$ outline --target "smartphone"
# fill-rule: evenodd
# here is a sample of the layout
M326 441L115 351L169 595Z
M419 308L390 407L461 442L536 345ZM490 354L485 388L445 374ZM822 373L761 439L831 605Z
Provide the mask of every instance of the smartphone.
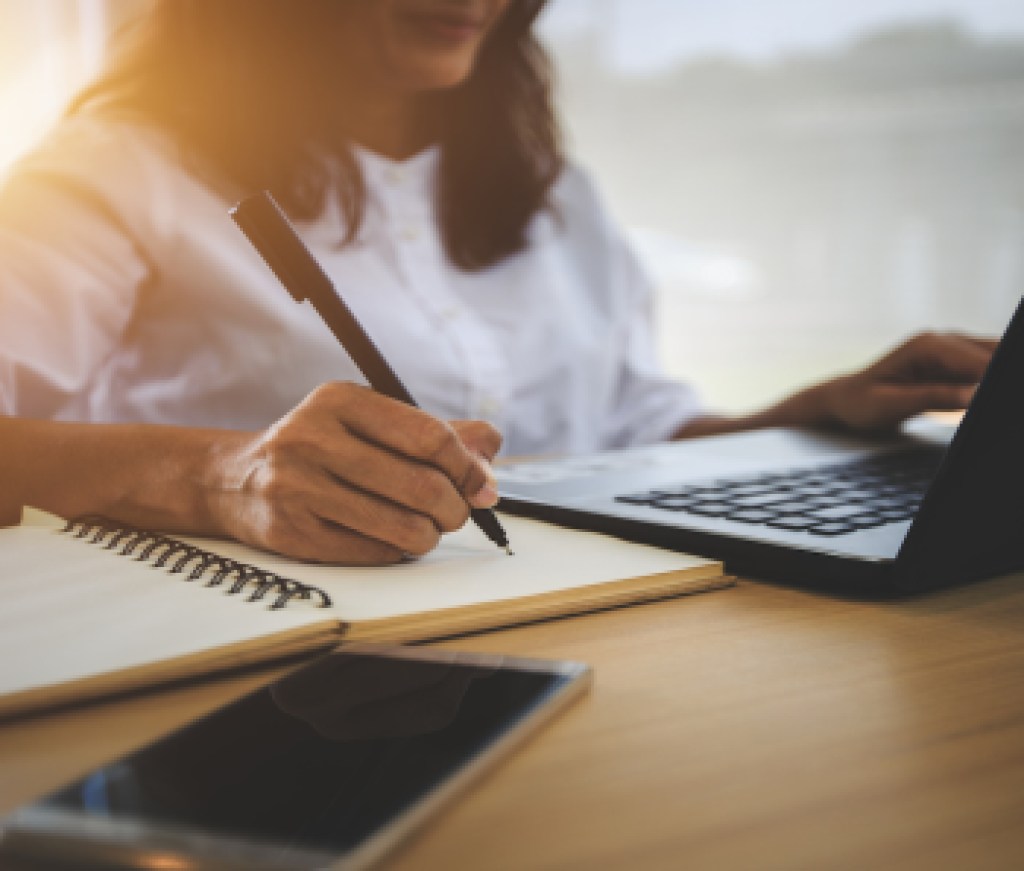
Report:
M278 869L361 869L372 865L406 838L444 804L590 686L590 670L586 665L417 648L348 645L117 761L104 766L5 819L0 830L0 855L33 862L29 867L59 867Z

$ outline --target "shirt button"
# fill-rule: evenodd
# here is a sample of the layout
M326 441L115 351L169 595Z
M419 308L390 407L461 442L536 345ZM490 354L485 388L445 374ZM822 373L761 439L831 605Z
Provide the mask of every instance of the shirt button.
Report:
M407 225L402 228L400 235L403 240L410 242L416 241L420 236L419 228L411 225Z
M384 176L387 181L392 184L398 184L402 182L404 176L402 171L396 167L390 166L385 169Z
M458 319L461 313L460 309L453 307L449 307L442 310L441 315L442 319L448 322L454 321Z
M501 405L499 401L493 397L483 397L478 406L480 415L485 418L495 415L500 409Z

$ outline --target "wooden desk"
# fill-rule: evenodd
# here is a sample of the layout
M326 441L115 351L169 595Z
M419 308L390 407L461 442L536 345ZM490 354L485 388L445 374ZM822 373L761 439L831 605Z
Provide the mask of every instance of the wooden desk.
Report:
M746 582L731 590L465 638L449 645L465 649L584 660L596 667L593 693L468 795L392 862L392 869L784 869L1024 869L1024 578L1018 576L901 603L856 603ZM169 691L0 728L1 812L262 682L270 672Z

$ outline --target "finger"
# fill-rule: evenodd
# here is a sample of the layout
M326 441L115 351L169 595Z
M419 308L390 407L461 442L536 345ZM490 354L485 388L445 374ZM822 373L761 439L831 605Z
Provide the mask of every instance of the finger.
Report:
M326 438L315 448L310 460L318 465L337 486L348 485L369 494L375 494L392 503L431 518L437 528L443 531L453 531L460 528L468 519L469 509L465 498L446 474L434 466L415 461L374 444L351 438L345 440Z
M432 518L336 480L313 462L292 460L288 462L262 464L249 482L259 496L247 525L260 544L274 550L307 559L352 560L359 563L393 562L404 554L422 555L437 545L441 532ZM355 538L353 534L376 541L383 549ZM460 502L462 512L469 514L464 502Z
M961 385L932 384L928 385L881 385L872 392L870 400L873 410L866 415L876 426L892 426L922 412L934 410L957 410L966 407L969 403L973 394L973 388Z
M420 556L426 554L439 543L441 531L432 518L372 494L351 487L344 482L336 481L312 494L306 504L310 513L324 522L378 541L409 555Z
M449 422L468 449L480 459L485 475L485 483L477 492L467 498L474 508L490 508L498 502L499 498L497 480L490 463L501 447L502 439L501 433L490 424L484 421L459 420Z
M961 334L964 338L973 343L982 349L988 351L991 355L998 346L1000 340L995 338L972 336L965 334Z
M343 383L335 383L321 386L309 399L310 404L326 410L353 434L415 460L435 466L445 473L466 498L475 495L487 481L487 474L481 461L464 444L450 425L422 411L358 385Z
M500 449L503 440L500 432L492 425L486 421L470 420L453 420L450 424L468 449L488 461L492 461Z
M876 374L887 380L914 382L925 384L940 382L975 383L982 377L991 357L990 349L960 334L929 334L920 335L909 341L879 363Z
M466 498L472 508L490 508L497 504L500 497L497 487L497 479L489 462L481 459L484 475L484 482L478 490Z
M944 337L947 341L938 343L939 363L953 374L971 383L977 383L984 374L990 362L996 343L985 340L981 340L962 334L951 334Z
M399 563L407 558L407 554L400 549L354 531L337 525L320 522L315 533L308 537L303 547L303 553L290 554L304 560L342 565L363 566L391 565Z
M295 559L346 565L385 565L398 563L406 558L406 554L399 548L336 524L326 522L304 510L302 519L282 517L279 510L275 508L275 515L260 532L257 540L250 540L250 536L240 535L243 540Z

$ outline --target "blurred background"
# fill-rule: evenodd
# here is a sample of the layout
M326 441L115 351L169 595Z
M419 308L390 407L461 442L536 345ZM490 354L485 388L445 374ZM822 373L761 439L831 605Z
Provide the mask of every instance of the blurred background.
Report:
M570 150L593 174L656 283L660 348L671 372L699 383L708 401L723 410L746 410L812 381L863 364L900 338L920 329L959 329L998 334L1024 290L1024 0L552 0L541 22L542 35L554 55ZM146 7L146 0L0 0L0 172L51 125L69 95L100 66L111 31Z

